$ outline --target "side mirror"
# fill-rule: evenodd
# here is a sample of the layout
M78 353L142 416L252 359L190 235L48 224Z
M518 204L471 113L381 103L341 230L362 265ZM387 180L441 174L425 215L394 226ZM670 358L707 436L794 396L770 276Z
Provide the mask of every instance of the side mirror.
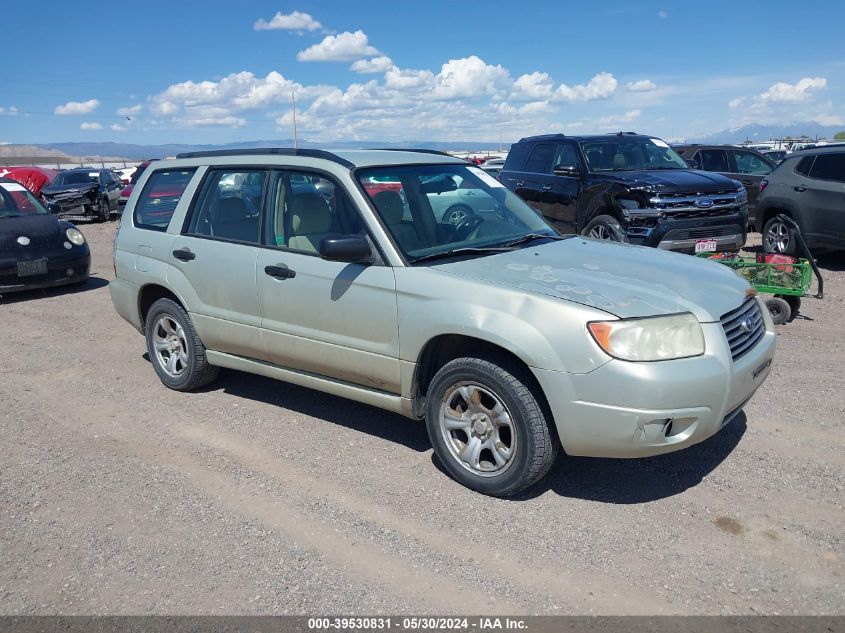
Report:
M553 173L557 175L573 177L578 177L581 173L579 168L575 165L559 164L553 167Z
M698 161L694 159L685 159L685 161L689 167L689 168L697 170L700 169L700 165Z
M329 261L334 261L354 263L365 263L371 261L372 253L369 242L366 237L358 235L346 235L333 238L323 238L320 243L319 252L321 257Z

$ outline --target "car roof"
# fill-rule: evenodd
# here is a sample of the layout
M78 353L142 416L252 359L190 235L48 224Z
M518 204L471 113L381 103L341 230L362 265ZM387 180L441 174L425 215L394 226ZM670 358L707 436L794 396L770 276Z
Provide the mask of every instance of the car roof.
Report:
M791 153L789 157L799 156L803 156L821 154L836 152L842 152L845 148L845 143L839 143L833 144L822 145L802 150L798 150Z
M532 141L553 140L561 140L566 139L578 141L589 141L610 140L614 138L636 137L641 138L658 138L653 136L644 134L640 134L633 132L618 132L614 133L587 135L567 135L560 133L533 136L520 139L519 143Z
M467 161L438 151L421 149L384 149L362 150L346 149L336 150L299 149L291 148L257 148L238 150L221 150L201 152L191 152L178 154L175 159L214 158L252 156L292 156L323 159L338 163L349 168L387 165L433 163L467 164Z

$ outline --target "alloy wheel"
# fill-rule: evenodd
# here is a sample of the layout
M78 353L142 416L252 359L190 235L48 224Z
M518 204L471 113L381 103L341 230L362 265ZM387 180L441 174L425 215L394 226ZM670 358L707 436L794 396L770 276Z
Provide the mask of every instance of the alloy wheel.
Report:
M769 224L765 237L768 252L782 253L786 253L790 251L792 238L789 227L783 222L776 220Z
M156 360L164 371L171 377L179 377L185 372L188 366L188 346L183 328L172 316L165 314L156 321L153 332L153 343Z

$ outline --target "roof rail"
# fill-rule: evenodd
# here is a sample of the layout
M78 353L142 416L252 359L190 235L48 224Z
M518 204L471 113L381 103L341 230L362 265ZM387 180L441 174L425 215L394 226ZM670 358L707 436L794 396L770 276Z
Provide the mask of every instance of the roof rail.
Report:
M564 138L567 136L563 133L551 133L553 134L537 135L528 137L524 137L519 140L520 143L527 140L542 139L549 139Z
M455 158L455 156L442 151L430 149L426 149L420 148L421 149L398 148L374 148L373 151L398 151L420 153L439 155Z
M354 164L347 160L342 158L331 152L317 149L273 148L251 148L249 149L234 149L203 151L180 153L176 155L176 159L215 157L237 156L242 155L275 155L308 157L325 159L339 164L348 168L353 168Z

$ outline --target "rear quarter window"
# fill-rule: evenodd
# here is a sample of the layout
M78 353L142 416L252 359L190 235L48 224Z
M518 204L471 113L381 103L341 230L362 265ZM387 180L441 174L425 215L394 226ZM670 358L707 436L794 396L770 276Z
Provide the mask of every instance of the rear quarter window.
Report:
M503 170L514 171L522 171L526 156L531 145L525 143L513 145L506 158L503 168Z
M195 172L195 167L190 169L158 170L152 173L147 181L141 194L138 199L133 212L134 225L139 228L165 232L171 218L187 186Z

